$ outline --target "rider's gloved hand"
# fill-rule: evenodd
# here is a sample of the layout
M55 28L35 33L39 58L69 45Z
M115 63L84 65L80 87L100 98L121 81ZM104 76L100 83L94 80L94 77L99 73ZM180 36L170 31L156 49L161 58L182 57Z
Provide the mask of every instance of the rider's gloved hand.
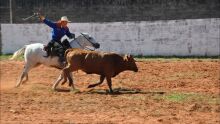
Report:
M75 34L74 33L70 33L72 34L68 37L71 39L74 38L75 40Z
M41 21L42 21L46 18L43 16L39 13L36 13L35 12L36 16L38 16Z

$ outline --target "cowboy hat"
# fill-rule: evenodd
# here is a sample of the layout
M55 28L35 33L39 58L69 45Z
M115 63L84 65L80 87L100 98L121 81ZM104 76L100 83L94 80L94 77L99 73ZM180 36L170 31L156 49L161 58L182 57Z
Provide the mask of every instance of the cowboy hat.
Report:
M60 21L63 21L72 22L68 20L67 16L62 16Z

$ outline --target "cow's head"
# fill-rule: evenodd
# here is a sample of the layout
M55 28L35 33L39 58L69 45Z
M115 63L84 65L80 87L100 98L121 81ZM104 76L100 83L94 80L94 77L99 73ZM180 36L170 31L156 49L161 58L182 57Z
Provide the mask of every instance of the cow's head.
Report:
M124 61L125 61L127 65L126 64L127 69L135 72L138 72L138 69L134 59L131 55L124 55Z

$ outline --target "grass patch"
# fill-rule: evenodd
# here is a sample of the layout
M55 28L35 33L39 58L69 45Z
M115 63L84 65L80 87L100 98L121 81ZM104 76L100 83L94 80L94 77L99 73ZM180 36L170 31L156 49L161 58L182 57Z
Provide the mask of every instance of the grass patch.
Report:
M159 95L158 97L158 95L153 98L157 99L164 100L172 102L179 102L177 103L186 102L196 102L201 103L212 104L216 104L220 105L220 96L214 96L207 94L190 93L182 93L178 92L175 92L166 94L162 95Z
M0 60L7 60L13 56L11 54L7 54L5 55L0 55Z
M188 100L190 96L190 94L186 94L176 93L172 93L174 94L170 94L168 95L163 97L163 99L174 102L182 102Z
M0 56L0 60L9 60L12 56L12 54L1 54ZM22 54L21 56L20 56L14 60L23 60L24 58Z

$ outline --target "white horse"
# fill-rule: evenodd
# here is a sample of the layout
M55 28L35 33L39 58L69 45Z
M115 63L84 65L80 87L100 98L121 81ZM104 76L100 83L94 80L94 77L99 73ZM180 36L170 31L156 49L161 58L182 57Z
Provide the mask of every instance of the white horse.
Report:
M33 68L41 64L51 67L54 67L60 69L64 68L64 64L60 63L57 56L51 57L45 57L46 55L46 51L43 50L44 46L44 44L40 43L33 43L35 44L26 45L20 49L15 52L11 58L11 61L19 56L24 54L24 57L25 63L23 71L16 85L16 87L19 87L22 82L24 77L26 77L27 78L23 81L26 82L28 79L28 72ZM95 51L96 48L99 48L99 43L96 42L94 38L89 35L85 33L81 33L78 37L73 40L74 39L70 39L70 44L72 48L76 48L89 49L92 47Z

